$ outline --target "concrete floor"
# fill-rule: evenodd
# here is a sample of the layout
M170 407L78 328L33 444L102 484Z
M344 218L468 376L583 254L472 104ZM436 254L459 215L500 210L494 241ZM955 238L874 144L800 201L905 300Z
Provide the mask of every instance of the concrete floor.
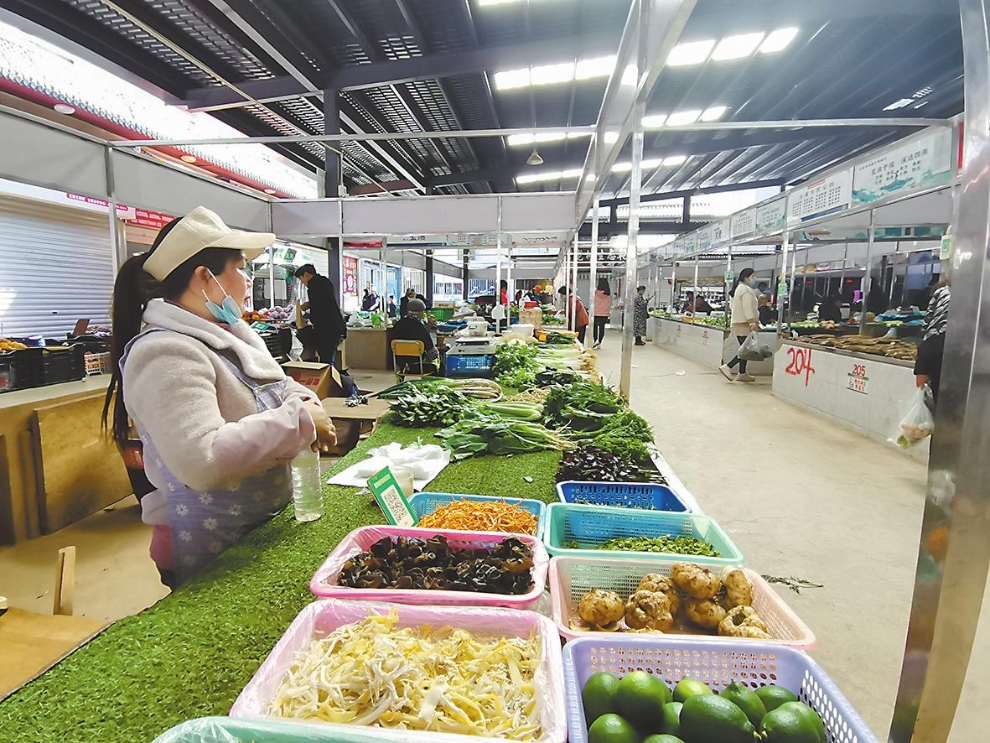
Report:
M632 405L653 425L662 452L708 514L718 519L746 555L748 565L765 574L802 577L825 585L823 589L807 589L799 595L782 588L780 593L816 633L820 643L813 653L882 740L886 736L898 682L912 588L927 468L898 452L771 397L769 378L750 385L727 383L719 374L651 344L634 350ZM76 614L112 620L140 611L166 594L146 553L151 531L139 521L136 500L130 498L56 534L0 550L0 591L14 606L49 613L57 548L74 543L78 551ZM950 741L960 743L987 740L985 704L990 697L990 622L983 621ZM620 338L611 332L598 356L603 374L617 384ZM362 389L378 389L393 382L391 375L379 372L354 372Z
M824 585L823 589L804 589L800 595L778 586L785 600L815 632L820 643L813 653L881 739L886 739L896 695L912 594L927 468L897 451L772 397L769 377L752 384L729 383L717 372L650 344L633 350L631 406L653 425L660 450L708 515L715 517L742 550L748 566L763 574L804 578ZM985 597L982 621L950 742L965 743L988 740L986 704L990 696L990 601ZM599 354L599 369L611 382L618 384L620 336L611 332Z

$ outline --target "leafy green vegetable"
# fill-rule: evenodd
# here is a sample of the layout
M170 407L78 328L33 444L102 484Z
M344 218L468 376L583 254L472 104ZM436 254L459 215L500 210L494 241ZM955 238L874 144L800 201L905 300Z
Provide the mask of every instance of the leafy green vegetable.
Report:
M395 399L391 408L391 419L394 424L413 427L448 426L456 422L471 411L477 403L453 390L428 389L423 390L417 389L406 393Z
M567 386L553 387L545 402L545 416L550 427L586 432L600 430L607 422L609 418L624 408L624 401L603 385L586 382L576 382Z
M700 556L719 557L720 553L709 543L697 538L686 536L669 536L665 535L657 537L625 537L609 539L594 547L594 549L614 551L628 551L658 553L668 553ZM576 543L568 542L565 547ZM581 548L577 545L570 548Z
M518 420L508 420L492 416L465 417L454 426L438 431L436 435L443 440L443 445L452 451L456 460L486 453L498 455L509 455L544 450L562 450L571 446L571 442L562 436L536 423Z

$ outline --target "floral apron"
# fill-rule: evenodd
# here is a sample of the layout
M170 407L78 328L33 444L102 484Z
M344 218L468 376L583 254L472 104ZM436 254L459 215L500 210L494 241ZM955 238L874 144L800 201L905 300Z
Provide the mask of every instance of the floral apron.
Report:
M250 531L282 510L292 498L292 489L289 464L277 466L260 475L247 478L229 488L215 488L201 493L184 485L164 464L154 443L144 430L137 427L144 449L144 460L154 462L165 481L160 489L167 501L173 565L159 565L160 570L174 570L176 583L181 584L227 548L237 542ZM282 406L286 382L260 383L249 377L226 356L219 354L224 363L236 377L252 391L259 413ZM147 327L126 346L120 363L122 372L129 352L136 342L153 332L175 332L155 327Z

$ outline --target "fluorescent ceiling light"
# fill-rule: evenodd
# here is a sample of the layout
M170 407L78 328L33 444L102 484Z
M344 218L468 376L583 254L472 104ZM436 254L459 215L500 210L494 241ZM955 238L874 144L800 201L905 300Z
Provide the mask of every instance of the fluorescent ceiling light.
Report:
M630 172L632 168L631 162L617 162L611 167L611 172L616 173Z
M579 80L586 80L610 75L615 65L616 55L614 55L579 60L576 65L574 75L574 79Z
M883 110L886 111L891 111L899 109L909 105L913 103L915 99L909 98L902 98L885 107Z
M180 155L181 160L186 163L193 164L197 162L197 158L195 156L187 154Z
M775 30L768 34L759 49L760 53L766 54L779 52L786 48L793 40L797 36L799 29L795 27L787 27Z
M666 65L670 66L685 66L703 63L707 59L715 44L715 40L711 39L706 40L683 43L674 47L667 59Z
M913 94L912 98L918 100L925 97L933 92L933 87L924 87Z
M566 83L576 79L583 80L606 77L611 73L615 62L614 56L583 59L573 62L537 66L497 72L493 75L496 89L501 90L510 90L525 87Z
M724 61L744 58L750 56L764 39L764 32L751 33L728 36L722 39L715 48L710 58L714 61Z
M700 110L688 110L671 114L667 120L667 125L672 127L693 124L700 118L702 111Z
M58 103L53 106L53 109L57 112L66 115L70 115L74 114L76 109L72 106L62 103Z
M564 171L546 171L535 173L524 173L517 176L515 180L519 184L529 184L561 180L561 179L580 178L583 169L572 169Z
M579 178L583 172L581 168L579 168L566 170L561 172L560 177L563 179L575 178Z
M726 106L716 106L706 109L701 115L700 120L703 122L713 122L719 120L725 113L728 110Z
M677 155L673 156L670 156L664 159L663 164L664 167L672 167L681 165L687 161L687 156L681 155Z
M619 135L618 131L606 131L604 135L604 140L605 144L613 144L618 141Z
M642 170L654 170L662 166L664 162L663 158L657 158L655 159L646 159L641 162L641 166Z
M648 115L643 117L642 122L643 127L649 129L658 129L663 127L667 119L667 114L655 114L653 115Z
M565 134L564 132L541 132L536 134L530 133L520 133L507 136L507 142L509 146L528 146L541 143L561 141L565 139L572 139L591 136L591 132L570 132Z

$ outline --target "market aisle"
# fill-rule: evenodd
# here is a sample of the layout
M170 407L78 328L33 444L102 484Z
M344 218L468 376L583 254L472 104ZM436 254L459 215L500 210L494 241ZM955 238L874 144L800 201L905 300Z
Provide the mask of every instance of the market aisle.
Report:
M910 606L927 468L900 453L772 397L769 377L752 384L728 383L720 374L651 344L634 350L631 405L653 425L659 448L704 510L721 523L746 556L747 564L764 575L801 577L824 585L823 589L804 589L800 595L782 587L777 590L817 634L819 644L815 654L879 736L886 735L893 709ZM990 631L982 626L952 740L967 743L984 738L976 700L988 698L986 676L990 671ZM618 383L621 336L611 331L599 356L600 369L610 382Z

